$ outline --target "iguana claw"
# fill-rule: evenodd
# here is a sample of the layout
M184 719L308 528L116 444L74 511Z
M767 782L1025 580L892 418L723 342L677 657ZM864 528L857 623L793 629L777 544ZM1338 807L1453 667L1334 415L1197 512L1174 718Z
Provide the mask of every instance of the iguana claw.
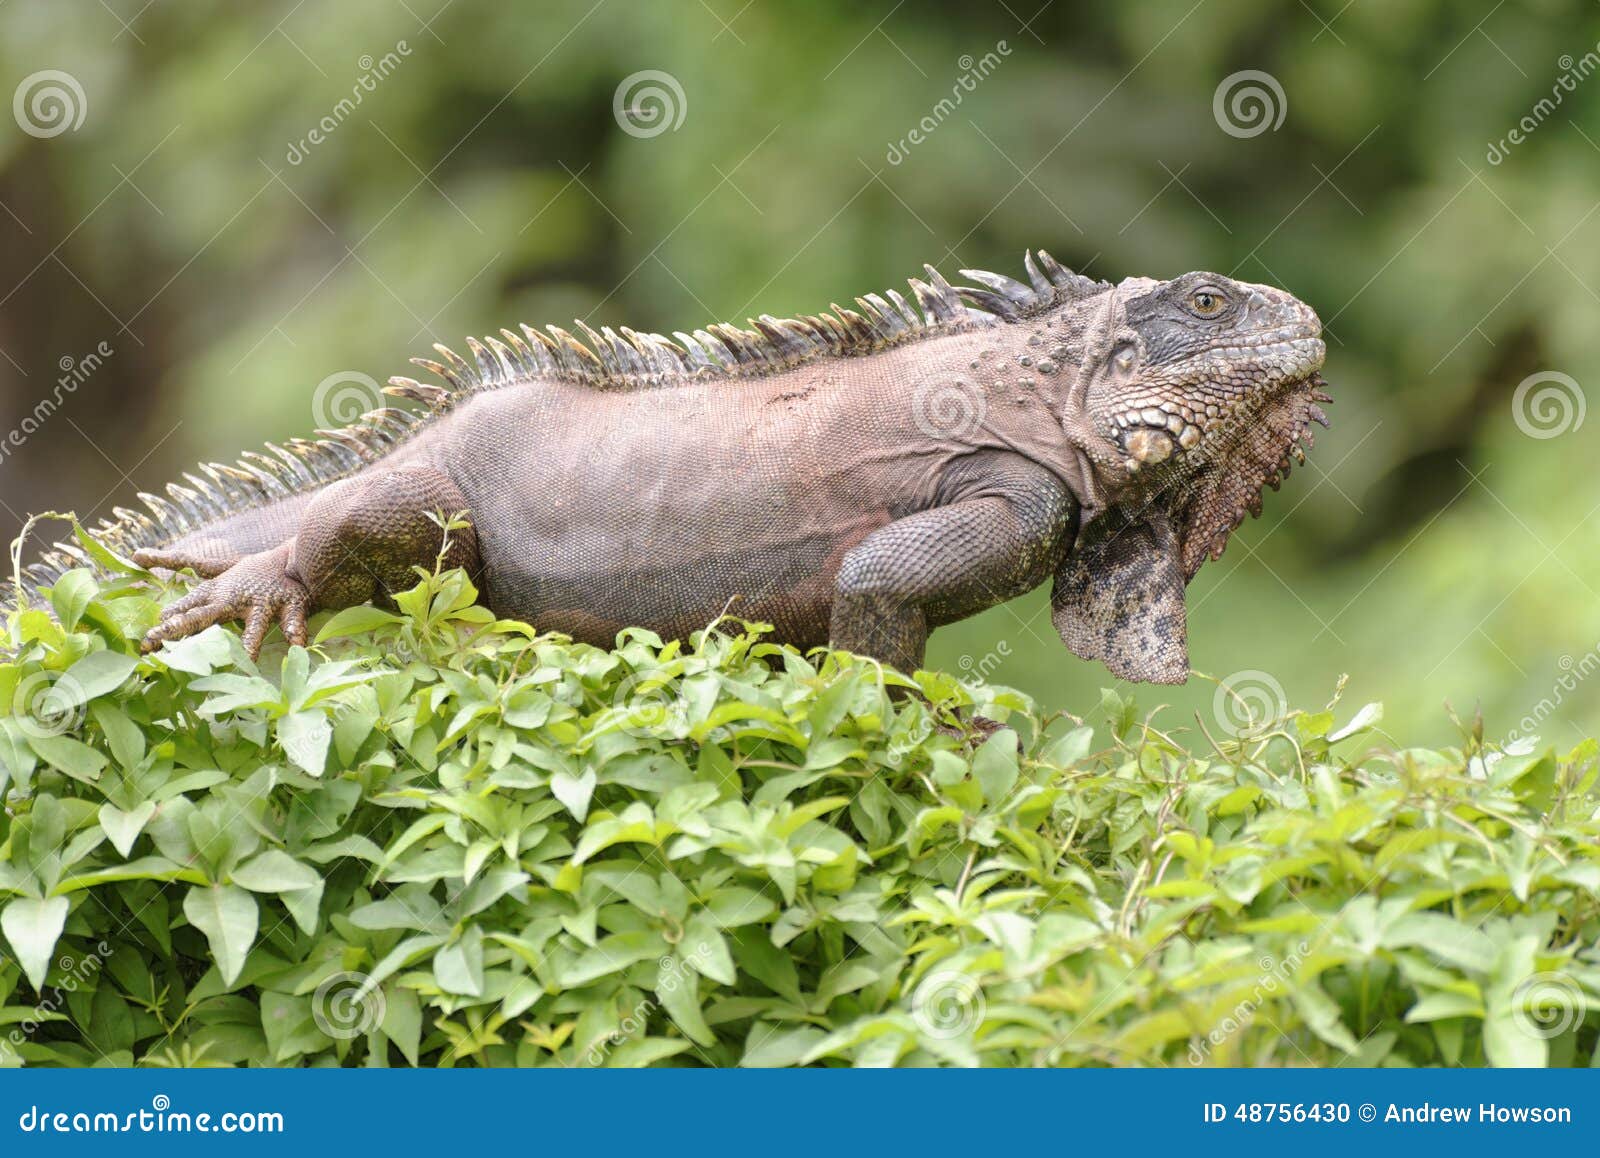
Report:
M153 551L139 551L134 558L140 565L171 569L188 568L202 575L211 575L184 597L164 609L159 623L143 638L141 651L154 651L167 641L191 636L217 623L244 620L243 645L252 659L258 658L266 633L276 621L289 643L304 646L307 641L307 620L311 598L303 585L286 572L287 546L243 557L228 567L182 555Z

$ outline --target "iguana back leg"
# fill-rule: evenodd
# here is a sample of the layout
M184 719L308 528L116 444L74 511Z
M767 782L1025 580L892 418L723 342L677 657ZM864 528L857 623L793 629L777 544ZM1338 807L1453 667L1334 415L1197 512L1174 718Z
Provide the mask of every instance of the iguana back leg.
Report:
M164 610L161 621L144 639L144 650L153 650L166 640L186 637L220 621L245 620L244 646L255 658L267 631L275 620L291 643L306 643L306 619L313 610L340 608L387 597L414 584L413 566L432 567L443 543L443 531L429 514L471 514L464 496L447 477L429 467L364 473L329 485L306 508L293 538L261 552L230 558L228 545L210 540L168 549L136 552L135 561L144 566L177 570L187 568L206 579L189 594ZM471 525L451 531L444 566L479 571L479 552Z
M951 473L946 504L901 518L873 533L847 553L837 579L830 629L832 646L870 656L907 673L921 666L930 629L1020 595L1040 584L1052 573L1076 518L1076 502L1058 476L1016 454L997 452L973 456Z

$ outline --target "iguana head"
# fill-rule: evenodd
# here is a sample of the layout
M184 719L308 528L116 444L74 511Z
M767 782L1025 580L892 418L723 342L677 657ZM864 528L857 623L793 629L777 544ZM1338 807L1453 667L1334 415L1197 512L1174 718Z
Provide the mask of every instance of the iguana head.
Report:
M1207 273L1191 273L1164 283L1138 278L1124 280L1114 291L1123 317L1104 368L1093 376L1087 401L1092 420L1125 454L1124 465L1131 474L1201 448L1201 444L1257 409L1277 391L1308 379L1324 362L1320 320L1308 306L1283 291Z
M1320 371L1325 354L1320 322L1312 308L1279 289L1197 271L1165 282L1133 277L1079 303L1079 373L1064 426L1077 451L1093 463L1093 484L1074 549L1058 571L1053 606L1055 623L1071 649L1128 678L1177 683L1188 676L1183 588L1207 558L1216 558L1247 513L1259 514L1263 487L1276 487L1311 442L1310 423L1324 423Z
M1322 421L1319 371L1325 356L1320 320L1310 307L1282 290L1197 271L1163 283L1139 277L1125 280L1112 291L1101 333L1087 342L1084 405L1088 421L1121 458L1102 471L1117 506L1133 510L1158 507L1178 522L1185 578L1191 578L1206 558L1220 555L1229 535L1247 513L1259 513L1262 487L1276 487L1310 439L1309 423Z

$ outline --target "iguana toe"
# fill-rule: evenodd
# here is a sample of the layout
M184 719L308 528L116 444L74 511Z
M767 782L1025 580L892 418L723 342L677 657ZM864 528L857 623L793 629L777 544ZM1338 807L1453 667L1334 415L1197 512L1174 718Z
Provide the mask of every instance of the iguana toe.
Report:
M245 557L197 586L192 592L164 609L159 623L145 636L140 648L147 652L158 649L163 643L193 635L217 623L244 620L243 645L253 661L258 658L267 632L276 621L291 644L305 645L310 598L305 586L285 572L286 551L281 548Z
M182 550L160 548L135 550L133 560L139 567L160 569L175 572L189 569L202 579L211 579L222 574L238 562L241 556L225 544L215 540L208 540Z

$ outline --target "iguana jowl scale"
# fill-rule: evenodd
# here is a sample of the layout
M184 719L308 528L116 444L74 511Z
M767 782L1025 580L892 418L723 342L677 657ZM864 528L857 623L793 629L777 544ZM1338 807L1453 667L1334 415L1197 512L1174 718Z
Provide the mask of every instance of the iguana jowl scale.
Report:
M1025 259L1029 284L981 271L962 271L978 285L954 288L929 266L927 280L824 314L662 335L582 326L582 339L555 327L468 341L470 361L438 346L440 361L415 360L446 385L394 378L389 392L424 404L425 412L383 409L346 428L245 456L237 466L208 465L98 529L108 545L148 567L194 570L204 581L166 610L147 647L239 618L253 655L273 622L303 644L308 613L378 599L414 584L413 566L433 564L443 533L430 514L464 512L471 526L454 533L446 562L468 568L494 611L605 646L630 624L681 637L726 609L775 624L778 638L802 646L830 643L908 670L920 665L929 631L1053 580L1052 619L1069 647L1126 678L1175 683L1188 675L1183 587L1310 442L1309 422L1322 421L1320 322L1310 308L1282 291L1206 273L1108 284L1071 273L1042 252ZM40 586L79 561L74 547L60 546L29 571Z

